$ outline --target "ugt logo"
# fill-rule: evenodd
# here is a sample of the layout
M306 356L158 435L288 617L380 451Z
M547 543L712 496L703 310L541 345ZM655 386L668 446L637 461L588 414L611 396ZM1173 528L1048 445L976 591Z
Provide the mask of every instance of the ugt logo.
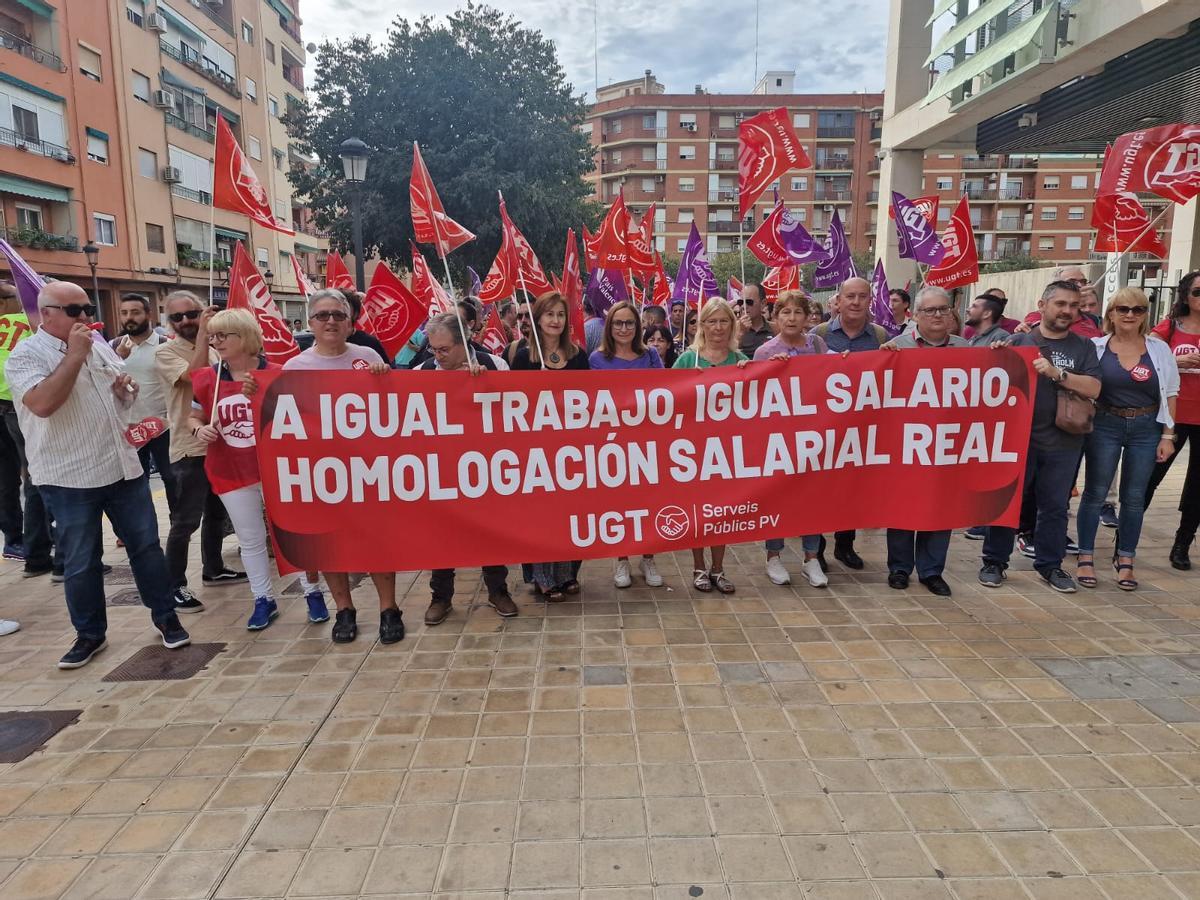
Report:
M683 537L690 531L691 523L687 512L678 506L670 505L662 508L658 511L655 520L656 532L664 539L674 541Z

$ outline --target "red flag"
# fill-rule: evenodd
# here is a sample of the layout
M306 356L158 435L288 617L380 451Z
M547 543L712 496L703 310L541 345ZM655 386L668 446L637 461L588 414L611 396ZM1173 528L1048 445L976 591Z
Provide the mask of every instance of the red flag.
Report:
M475 235L447 216L421 155L418 144L413 142L413 162L410 180L410 206L416 240L420 242L434 244L439 257L443 257L461 245L474 239Z
M417 328L427 317L427 309L421 302L388 267L384 262L380 261L376 266L369 286L363 297L362 311L357 327L375 336L383 345L390 358L394 359Z
M768 186L788 170L795 168L810 168L812 164L793 128L786 108L780 108L764 111L742 122L739 126L739 217L743 218Z
M1176 203L1183 203L1200 194L1200 124L1172 124L1124 134L1117 138L1105 158L1098 194L1115 194L1125 192L1152 192Z
M1134 192L1125 191L1112 194L1098 194L1093 207L1091 225L1097 229L1093 249L1097 253L1134 251L1152 253L1164 260L1170 252L1158 233L1152 226L1150 216Z
M306 299L315 290L301 266L297 255L293 253L290 256L297 285L302 296Z
M562 274L559 290L567 301L569 316L569 327L572 340L580 346L585 346L586 342L584 330L585 317L583 307L583 290L579 262L579 253L574 229L570 228L567 233Z
M267 194L235 139L223 117L218 112L212 200L215 207L243 214L258 224L270 229L291 235L296 232L285 226L277 224Z
M591 234L586 225L582 226L582 234L585 253L588 269L590 271L597 267L597 260L598 246L596 236Z
M260 273L246 252L242 243L238 241L235 245L233 260L230 272L227 309L245 309L253 313L263 335L264 352L270 362L281 364L301 352L291 332L284 321Z
M651 303L669 311L672 298L672 286L664 268L661 254L655 251L655 278Z
M936 227L936 220L940 199L938 195L932 195L914 198L910 201L914 207L918 209L929 224ZM889 219L895 220L895 213L893 207L889 204L888 209Z
M480 342L488 352L497 355L503 353L508 343L507 336L498 313L498 304L490 304L484 330L480 338Z
M428 316L454 311L454 303L432 273L425 259L415 244L410 242L412 254L412 292L425 309Z
M783 204L778 204L756 229L747 241L747 247L753 255L769 267L795 266L780 237L780 227L784 211Z
M960 200L946 227L941 239L945 252L942 262L928 270L925 277L925 284L947 288L951 288L976 283L979 279L978 253L970 217L968 198L964 195Z
M796 266L786 266L769 269L762 283L765 293L764 302L771 303L775 301L779 294L788 290L799 290L801 286L800 279L800 269Z
M617 193L595 237L596 247L596 267L617 270L626 270L630 268L630 259L628 243L628 235L630 227L630 216L624 204L622 193Z
M653 274L655 266L654 255L654 239L653 234L655 206L653 202L644 214L638 227L634 228L631 216L629 222L629 229L627 241L630 263L630 267L640 275L647 275Z
M530 244L508 216L505 201L500 197L500 208L502 223L502 243L494 262L481 288L479 299L484 302L491 302L513 295L523 286L532 299L553 289Z
M325 283L327 288L334 288L345 291L346 290L353 291L357 290L354 280L345 265L339 254L328 252L326 259Z

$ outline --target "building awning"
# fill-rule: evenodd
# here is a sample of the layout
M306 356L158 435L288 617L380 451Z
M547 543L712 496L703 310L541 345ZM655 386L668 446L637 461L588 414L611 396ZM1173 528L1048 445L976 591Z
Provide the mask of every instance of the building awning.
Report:
M234 126L240 124L240 116L226 107L216 102L210 97L206 97L206 106L218 111L225 120Z
M54 8L40 0L16 0L17 4L36 14L46 18L51 18L54 13Z
M934 46L925 62L927 66L944 53L950 50L957 44L964 41L989 21L1005 12L1011 4L1011 0L983 0L977 8L959 21L944 34Z
M308 244L297 238L294 243L295 249L298 252L304 252L313 253L320 252L320 248Z
M977 77L1009 56L1028 47L1040 33L1047 17L1057 9L1057 4L1051 4L1017 27L1001 36L991 44L941 75L920 105L925 106Z
M207 41L207 37L193 26L184 18L161 3L157 3L157 10L178 30L188 37L203 44Z
M224 237L228 239L244 241L248 240L248 235L247 233L221 227L217 225L214 230L217 236Z
M295 19L295 14L280 0L267 0L268 5L289 23Z
M927 26L932 24L938 18L945 13L959 1L957 0L937 0L930 16L926 23Z
M0 81L30 92L36 95L62 103L66 102L63 97L4 72L0 70Z
M104 141L108 142L110 139L107 133L89 126L85 127L85 131L88 136L97 138Z
M68 203L70 198L68 189L57 186L34 181L12 175L0 174L0 192L17 194L22 196L55 202Z
M180 88L199 95L206 95L206 90L202 87L198 87L175 75L164 68L160 74L160 80L165 84Z

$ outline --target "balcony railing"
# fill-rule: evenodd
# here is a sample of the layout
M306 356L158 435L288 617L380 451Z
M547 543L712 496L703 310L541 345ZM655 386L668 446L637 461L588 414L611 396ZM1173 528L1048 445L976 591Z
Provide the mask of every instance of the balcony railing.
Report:
M303 223L293 220L292 225L293 230L318 238L328 238L331 234L326 230L321 229L310 223Z
M724 159L718 158L713 161L713 168L717 170L735 170L738 166L738 161L735 159Z
M236 98L241 98L241 93L237 86L234 78L210 67L201 59L186 56L178 46L173 45L164 39L160 39L160 47L161 51L208 81L218 86Z
M870 141L877 141L881 140L882 134L882 127L878 125L872 125L870 133Z
M206 141L212 144L215 140L215 133L198 127L174 114L166 111L164 115L166 122L174 127Z
M200 9L205 15L231 36L237 36L232 24L221 17L217 10L229 9L229 4L222 4L200 3Z
M743 232L747 235L751 234L754 230L754 224L743 224L740 230L738 221L717 221L709 220L707 227L709 233L726 234L732 233L735 234Z
M68 148L42 140L32 140L18 132L7 128L0 128L0 146L9 146L21 151L49 157L70 164L76 161Z
M14 246L42 250L53 250L75 252L79 250L78 240L75 236L50 233L37 228L29 228L9 227L0 230L8 242Z
M870 191L868 194L868 203L877 203L879 199L879 191Z
M279 20L280 27L299 44L301 43L299 28L293 25L284 17L280 15Z
M966 196L970 200L993 200L997 198L997 189L973 188L969 188L963 187L962 194Z
M817 138L833 138L837 139L844 138L853 138L855 135L855 129L853 125L849 126L817 126Z
M180 184L172 184L171 191L173 195L198 203L206 205L212 205L212 197L209 192L193 189Z
M1023 185L1007 185L999 191L999 200L1017 200L1025 198L1025 193Z
M824 190L818 189L815 193L814 199L817 201L834 202L851 202L853 193L849 190Z
M66 72L67 68L60 57L50 51L37 46L25 38L7 31L0 30L0 47L16 52L42 65L60 72Z
M1016 157L1010 156L1007 161L1006 168L1013 169L1013 168L1022 169L1038 169L1039 159L1035 157Z
M814 165L815 170L849 170L853 168L853 163L851 159L847 157L835 156L829 157L818 157Z
M650 160L636 160L618 163L606 160L601 160L601 174L612 174L636 171L659 171L667 169L667 160L659 158Z
M708 195L709 199L708 203L730 203L737 202L738 197L736 189L722 189L715 191L710 191Z
M962 163L963 169L997 169L1000 165L1000 159L998 156L991 155L975 158L963 158Z
M610 129L601 131L601 141L607 143L630 140L666 138L668 129L653 127L631 127L616 131Z
M189 244L177 244L177 258L179 265L190 268L203 270L226 271L230 266L229 262L219 256L214 257L206 251L193 249Z
M294 87L303 92L304 88L302 73L302 69L298 66L283 67L283 75L286 81Z
M1021 226L1022 218L1015 216L1010 217L1006 216L999 216L996 221L997 230L1004 231L1020 231L1024 230Z

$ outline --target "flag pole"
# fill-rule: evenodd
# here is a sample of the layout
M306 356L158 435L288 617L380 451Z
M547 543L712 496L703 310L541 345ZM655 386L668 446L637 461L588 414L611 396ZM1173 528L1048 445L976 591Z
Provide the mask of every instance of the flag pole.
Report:
M1126 249L1119 252L1116 259L1106 267L1104 271L1101 275L1093 284L1097 284L1103 282L1111 270L1120 264L1122 258L1128 254L1131 248L1147 234L1149 233L1156 223L1165 216L1168 211L1172 208L1171 204L1166 204L1158 215L1151 219L1141 232L1137 236L1133 241L1129 242ZM1114 222L1114 241L1116 236L1116 227Z
M439 241L438 247L440 259L443 263L447 281L446 285L451 302L455 304L454 312L459 325L459 329L463 340L463 345L468 356L477 363L478 361L465 330L461 315L457 307L451 275L449 268L446 254L440 252L441 246Z
M523 295L525 299L525 303L530 322L531 335L536 346L541 368L545 369L545 361L537 329L537 324L534 318L528 291L525 284L519 260L518 258L517 267L517 273ZM569 320L568 327L565 331L568 341L570 340L569 331Z
M215 249L215 203L210 203L210 253L208 283L209 305L214 305L214 295ZM214 183L212 186L214 193L210 193L210 198L214 197L215 191L215 164L214 167Z

